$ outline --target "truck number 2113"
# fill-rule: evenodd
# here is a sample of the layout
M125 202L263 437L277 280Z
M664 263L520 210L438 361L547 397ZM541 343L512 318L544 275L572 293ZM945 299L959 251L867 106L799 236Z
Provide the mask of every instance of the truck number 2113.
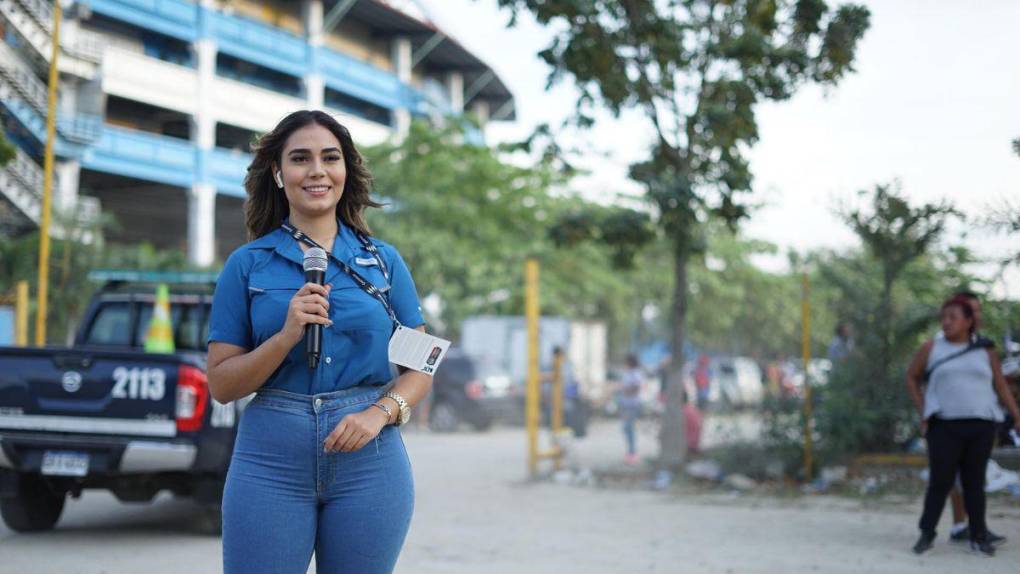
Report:
M118 367L113 370L113 376L115 383L112 393L112 398L121 399L138 399L158 401L164 399L166 388L166 374L164 370L157 368L135 368Z

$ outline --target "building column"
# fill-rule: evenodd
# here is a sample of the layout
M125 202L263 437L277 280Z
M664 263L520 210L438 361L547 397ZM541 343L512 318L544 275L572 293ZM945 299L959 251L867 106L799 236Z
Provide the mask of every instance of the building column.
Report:
M489 102L484 100L477 100L471 105L472 113L483 131L489 121L491 114L491 108Z
M55 191L54 204L58 212L69 214L75 209L79 193L80 163L76 158L55 162Z
M204 183L195 183L188 194L188 261L202 267L210 266L213 262L215 257L215 217L216 189L212 184Z
M195 150L195 167L192 186L188 194L188 258L191 263L200 266L208 266L213 263L215 255L215 206L216 190L212 182L208 163L215 144L216 121L213 103L216 63L218 46L208 33L207 13L215 10L215 4L209 0L203 0L200 9L199 38L193 45L196 63L197 87L195 112L191 120L191 140Z
M412 75L412 62L413 52L410 37L400 36L394 39L392 43L392 59L394 63L396 74L401 83L405 85L411 85ZM393 123L397 138L401 140L405 138L409 132L411 120L410 110L405 107L400 107L392 111Z
M451 114L456 115L462 115L464 112L464 78L462 72L458 71L451 71L446 76L446 87L450 102Z
M323 0L305 0L303 4L303 18L309 53L309 70L303 79L307 108L320 111L324 106L324 95L325 86L319 64L319 51L323 43Z

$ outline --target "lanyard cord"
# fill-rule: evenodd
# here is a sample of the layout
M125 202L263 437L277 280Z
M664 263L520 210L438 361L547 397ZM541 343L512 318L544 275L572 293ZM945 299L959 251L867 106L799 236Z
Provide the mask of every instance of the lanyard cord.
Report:
M366 293L381 303L389 316L394 329L400 324L384 292L362 276L345 262L329 254L338 266ZM280 227L298 241L310 246L325 250L316 242L308 236L285 221ZM388 271L374 244L360 234L357 235L367 250L371 253L380 266L384 276L389 283L389 276ZM389 285L385 290L389 291Z

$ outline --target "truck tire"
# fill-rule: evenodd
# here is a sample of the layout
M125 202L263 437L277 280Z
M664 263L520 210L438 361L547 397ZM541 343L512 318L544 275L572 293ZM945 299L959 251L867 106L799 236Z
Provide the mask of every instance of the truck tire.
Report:
M222 511L221 507L214 507L210 506L201 508L196 523L197 530L201 533L207 535L218 536L222 534Z
M18 532L38 532L52 529L61 515L65 502L65 494L52 492L41 477L32 475L19 475L18 480L18 496L0 499L0 513L5 524L11 529Z
M473 420L470 424L474 431L479 432L484 432L488 431L491 427L493 422L492 417L487 415L482 415Z

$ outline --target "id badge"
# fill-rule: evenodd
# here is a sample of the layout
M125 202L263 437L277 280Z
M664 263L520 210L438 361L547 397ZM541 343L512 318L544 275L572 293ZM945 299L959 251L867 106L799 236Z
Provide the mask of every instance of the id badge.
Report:
M448 341L423 332L399 325L391 337L388 348L389 362L430 375L435 373L443 359L451 343Z

